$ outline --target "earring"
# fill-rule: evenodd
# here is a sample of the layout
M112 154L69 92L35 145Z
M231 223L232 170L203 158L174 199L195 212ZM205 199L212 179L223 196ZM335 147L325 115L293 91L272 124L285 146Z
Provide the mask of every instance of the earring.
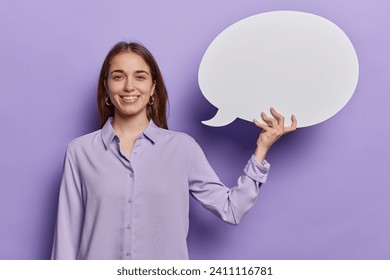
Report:
M112 104L111 100L110 100L108 95L106 95L105 100L105 105L106 103L107 107L110 107Z
M154 99L153 95L151 95L148 103L149 105L153 105L154 103Z

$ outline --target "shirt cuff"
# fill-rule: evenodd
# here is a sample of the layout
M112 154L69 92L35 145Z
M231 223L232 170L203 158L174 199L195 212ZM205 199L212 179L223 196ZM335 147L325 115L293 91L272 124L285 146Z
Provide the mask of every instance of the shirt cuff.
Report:
M262 164L259 163L254 155L252 155L244 169L244 173L253 180L260 183L265 183L270 169L270 165L265 159Z

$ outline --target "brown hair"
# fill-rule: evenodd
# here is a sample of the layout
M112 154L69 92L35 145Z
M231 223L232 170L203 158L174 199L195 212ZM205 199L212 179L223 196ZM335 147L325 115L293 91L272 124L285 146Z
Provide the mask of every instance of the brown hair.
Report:
M156 61L150 52L141 44L133 42L128 43L122 41L113 46L107 55L103 63L99 77L97 93L97 101L99 113L100 124L100 128L102 128L109 117L113 117L115 108L112 104L108 106L105 101L107 96L107 92L105 84L112 59L120 53L131 51L141 56L150 69L152 78L156 85L155 86L154 101L152 105L147 105L147 116L150 121L151 118L157 126L163 128L168 129L166 113L168 98L167 91L160 70Z

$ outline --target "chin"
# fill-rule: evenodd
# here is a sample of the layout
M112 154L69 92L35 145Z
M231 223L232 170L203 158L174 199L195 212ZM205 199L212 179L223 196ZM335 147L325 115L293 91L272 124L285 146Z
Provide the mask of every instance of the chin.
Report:
M118 114L123 117L134 117L139 115L139 116L143 115L147 116L146 110L146 106L145 108L138 110L131 110L127 109L127 110L124 109L120 110L116 110L115 114L117 115Z

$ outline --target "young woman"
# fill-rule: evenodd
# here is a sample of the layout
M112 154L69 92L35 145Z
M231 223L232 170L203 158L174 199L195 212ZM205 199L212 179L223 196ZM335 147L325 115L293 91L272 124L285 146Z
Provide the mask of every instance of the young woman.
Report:
M100 74L97 97L101 129L73 140L68 146L60 191L57 223L52 254L52 259L188 259L186 239L188 231L189 195L191 195L206 208L228 223L238 224L243 216L254 203L258 194L260 185L266 181L270 165L264 160L267 152L273 143L284 134L296 129L296 119L292 115L292 126L284 127L284 118L271 107L272 118L263 113L262 118L267 125L254 121L255 125L263 129L258 138L256 150L249 160L235 187L229 188L223 185L209 164L199 145L189 135L168 130L166 116L167 92L158 65L149 51L140 44L121 42L113 47L105 59Z

